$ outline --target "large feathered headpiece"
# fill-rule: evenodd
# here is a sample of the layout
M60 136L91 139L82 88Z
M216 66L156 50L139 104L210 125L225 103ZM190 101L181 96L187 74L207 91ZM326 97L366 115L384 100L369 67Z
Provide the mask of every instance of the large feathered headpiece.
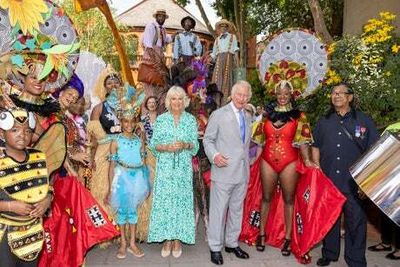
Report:
M2 56L0 59L0 73L3 79L8 80L13 84L22 88L24 84L24 77L29 73L35 72L36 77L40 80L46 79L46 90L52 91L63 86L70 78L77 64L79 56L79 39L72 22L62 8L48 0L32 0L28 1L0 1L0 19L1 23L0 32L0 53Z

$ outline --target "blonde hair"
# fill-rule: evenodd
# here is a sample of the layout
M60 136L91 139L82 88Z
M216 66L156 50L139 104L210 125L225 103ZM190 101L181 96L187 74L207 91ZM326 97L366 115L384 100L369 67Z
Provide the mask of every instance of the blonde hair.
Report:
M171 109L171 99L173 95L177 95L179 97L183 97L184 103L184 108L186 108L189 106L190 102L190 100L183 88L178 86L173 86L168 90L165 101L165 106L168 111L172 110Z

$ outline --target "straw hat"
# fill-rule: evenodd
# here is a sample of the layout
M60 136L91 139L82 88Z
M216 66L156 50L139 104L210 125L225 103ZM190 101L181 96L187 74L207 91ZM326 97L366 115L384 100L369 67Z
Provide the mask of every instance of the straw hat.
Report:
M158 9L160 10L156 10L156 11L153 15L153 16L155 19L157 15L164 15L166 19L169 17L167 14L165 9Z
M221 26L224 25L226 25L228 28L228 32L233 33L235 30L235 26L229 21L225 19L222 19L215 24L215 28L217 32L219 31Z

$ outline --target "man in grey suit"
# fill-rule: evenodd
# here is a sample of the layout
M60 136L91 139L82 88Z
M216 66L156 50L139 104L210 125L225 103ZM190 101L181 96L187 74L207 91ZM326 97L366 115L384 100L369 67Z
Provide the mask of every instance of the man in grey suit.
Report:
M203 141L206 154L212 164L211 171L210 206L208 239L211 255L211 261L218 265L223 265L223 259L221 251L224 244L224 230L225 232L225 251L229 253L233 253L239 258L246 259L250 256L240 248L238 244L238 238L241 230L241 226L243 210L243 202L246 192L249 173L249 149L251 126L251 119L244 109L251 97L251 87L249 83L245 81L238 81L233 87L231 93L232 101L226 105L215 111L211 115L206 129Z

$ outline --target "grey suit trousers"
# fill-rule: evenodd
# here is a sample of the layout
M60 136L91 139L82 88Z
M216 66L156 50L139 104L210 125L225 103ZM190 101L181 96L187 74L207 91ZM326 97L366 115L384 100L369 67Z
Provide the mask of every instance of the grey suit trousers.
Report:
M210 192L210 201L208 239L209 246L211 251L221 251L224 244L224 235L225 237L225 246L233 248L238 247L238 240L241 230L243 211L243 203L247 189L247 180L237 184L222 183L220 182L212 181Z

